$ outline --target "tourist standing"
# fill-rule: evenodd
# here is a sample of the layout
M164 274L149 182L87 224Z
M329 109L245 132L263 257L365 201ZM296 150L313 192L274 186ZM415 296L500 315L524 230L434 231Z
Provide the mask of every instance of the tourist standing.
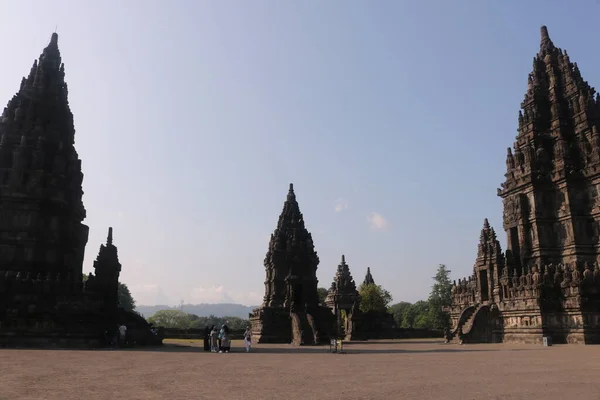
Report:
M211 329L210 336L211 348L211 352L215 352L215 353L219 351L219 342L218 338L219 334L217 331L216 326L213 325Z
M127 327L125 324L121 324L118 329L119 333L119 344L122 346L126 343Z
M244 333L244 340L246 351L247 352L249 352L251 348L252 342L252 336L250 327L247 327Z
M231 347L231 343L228 326L224 325L222 329L221 348L220 354L221 353L229 353Z
M222 339L224 332L223 327L225 326L223 325L218 334L218 348L219 352L222 352Z
M210 329L207 325L204 330L203 343L204 351L206 352L210 351L210 344L209 346L210 334L211 330Z

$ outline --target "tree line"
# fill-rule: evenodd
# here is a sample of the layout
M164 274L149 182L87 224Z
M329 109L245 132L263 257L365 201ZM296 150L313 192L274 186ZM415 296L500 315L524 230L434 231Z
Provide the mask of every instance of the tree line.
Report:
M217 317L213 315L206 317L200 317L194 314L187 313L181 310L170 309L157 311L154 315L146 319L149 323L159 327L181 329L202 329L207 327L227 325L231 330L244 330L249 324L248 320L237 317Z

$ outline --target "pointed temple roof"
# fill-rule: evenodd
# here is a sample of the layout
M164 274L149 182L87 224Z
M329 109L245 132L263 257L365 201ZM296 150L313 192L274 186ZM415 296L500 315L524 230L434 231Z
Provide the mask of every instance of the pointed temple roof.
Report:
M299 205L297 201L293 186L293 183L290 183L286 201L285 201L282 212L279 217L277 228L280 229L294 229L305 230L304 222L302 213L300 212Z
M117 273L121 271L121 265L118 259L118 254L117 247L113 243L113 228L109 226L106 244L101 245L98 255L94 263L94 267L97 277L100 278L103 274L107 273L110 275Z
M480 241L478 245L478 258L484 258L494 256L501 256L502 253L499 241L497 240L497 236L495 231L493 227L491 227L487 218L485 218L484 222L483 227L480 234Z
M314 244L311 235L306 228L304 220L297 201L293 186L294 185L290 183L286 201L284 202L283 209L278 219L277 227L271 237L269 245L269 250L265 259L265 266L282 264L274 261L273 256L276 251L285 251L300 257L307 257L311 259L313 264L317 265L319 261L317 254L314 250Z
M367 269L367 271L362 285L375 284L375 282L371 273L370 268L369 266Z
M65 81L65 72L58 46L58 35L53 32L50 42L42 52L38 60L35 60L27 77L22 79L19 90L8 103L0 118L0 134L11 136L30 136L35 138L43 132L45 141L63 142L66 146L74 144L74 133L73 118L68 101L68 90ZM12 139L18 144L21 139Z
M582 77L577 63L572 62L567 52L555 46L549 35L547 27L542 26L539 51L533 59L533 66L527 80L527 90L518 115L518 135L512 149L508 147L506 160L507 168L506 180L499 192L501 196L519 185L519 182L531 175L534 179L545 176L553 169L581 170L588 161L591 149L600 147L600 96Z
M348 264L346 264L344 254L341 258L341 263L339 264L330 289L329 290L330 292L334 292L337 294L358 294L356 289L356 285L350 272Z

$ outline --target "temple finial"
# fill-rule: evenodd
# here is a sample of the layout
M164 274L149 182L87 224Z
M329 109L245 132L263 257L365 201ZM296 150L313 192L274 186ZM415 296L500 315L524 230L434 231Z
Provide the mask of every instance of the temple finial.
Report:
M490 226L489 222L487 218L485 218L484 221L484 229L489 229L490 227Z
M342 254L341 258L341 262L344 263L345 263L345 255Z
M549 36L548 30L546 26L545 25L540 28L541 35L540 52L546 52L551 51L555 48L553 43Z
M107 241L107 245L112 245L113 241L113 228L111 227L109 227Z
M375 282L372 276L370 269L370 267L368 267L367 270L364 281L363 280L363 285L366 285L375 284Z
M58 35L55 30L55 32L52 33L50 44L51 45L57 46L58 44Z
M290 182L289 189L287 197L288 201L294 201L295 199L295 195L292 182L291 184Z

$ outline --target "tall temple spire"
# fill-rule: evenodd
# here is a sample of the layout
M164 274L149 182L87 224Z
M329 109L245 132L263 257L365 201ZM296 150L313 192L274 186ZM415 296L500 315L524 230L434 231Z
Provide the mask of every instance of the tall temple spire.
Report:
M265 258L265 266L267 270L267 286L264 300L265 304L275 307L281 307L285 304L288 294L286 277L302 277L311 283L306 292L306 300L309 304L318 303L318 296L316 290L316 271L319 261L311 235L306 228L293 188L293 184L290 184L288 194L278 221L277 227L271 236L269 244L269 249Z
M113 228L111 227L110 226L108 230L107 245L112 245L113 243Z
M39 134L43 132L47 138L57 142L62 141L66 144L73 144L74 138L73 116L68 103L68 90L65 81L65 72L58 45L58 35L53 32L49 43L43 50L38 59L34 61L27 78L23 78L18 92L8 103L2 114L0 128L4 131L8 131L12 135Z
M21 79L18 91L8 102L0 117L0 166L4 171L4 178L0 184L0 209L9 214L20 215L37 223L23 226L17 237L0 239L0 247L25 249L27 256L15 257L14 270L52 271L81 276L85 247L88 237L88 227L80 223L85 219L86 213L82 200L82 182L81 161L73 145L75 132L72 113L69 106L64 67L58 46L58 36L54 33L25 78ZM53 229L53 240L47 241L47 233L41 226ZM0 232L6 230L0 221Z

